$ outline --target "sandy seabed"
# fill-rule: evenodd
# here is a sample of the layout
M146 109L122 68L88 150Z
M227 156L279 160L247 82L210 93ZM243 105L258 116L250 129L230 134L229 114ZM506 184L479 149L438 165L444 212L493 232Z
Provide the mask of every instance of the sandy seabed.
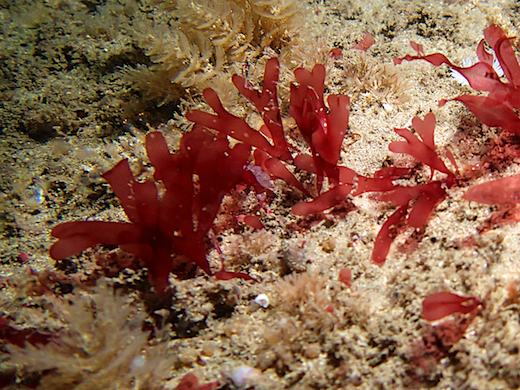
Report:
M437 120L435 140L440 156L452 152L464 179L448 190L448 197L437 206L423 230L400 225L386 262L379 267L370 261L376 233L394 209L371 194L362 195L319 216L295 217L288 208L303 197L280 181L269 214L262 217L266 228L257 232L245 226L215 230L228 269L251 274L257 281L218 281L198 271L185 281L171 276L172 298L166 305L151 293L144 270L102 269L100 262L122 254L113 249L89 250L78 258L56 262L49 257L50 231L58 222L89 219L121 221L127 218L101 175L123 158L129 158L135 172L151 171L144 148L146 130L160 129L174 147L183 128L182 113L189 103L200 104L200 90L192 87L192 97L155 99L152 90L138 90L128 73L139 65L153 69L151 57L130 28L137 14L150 12L154 5L133 2L59 1L37 2L0 0L1 38L0 118L2 123L0 172L1 240L0 306L2 315L15 329L57 335L60 342L17 349L8 343L1 350L0 365L19 379L7 388L25 389L39 382L39 389L175 389L186 374L194 373L202 383L217 381L226 389L515 389L520 387L519 243L519 212L515 206L490 206L468 202L461 197L472 184L520 173L520 138L480 123L462 104L452 101L438 108L439 100L476 92L458 82L445 66L437 68L421 60L394 66L392 58L414 53L409 40L422 44L426 53L443 53L456 64L473 56L485 28L495 22L511 37L518 35L519 5L514 1L320 1L298 2L300 37L284 44L286 52L295 52L286 65L280 87L281 108L286 111L292 62L307 66L317 57L327 62L326 94L349 94L351 101L349 132L343 143L341 163L368 177L384 166L414 167L418 181L427 181L429 170L410 157L388 152L388 144L399 139L392 129L409 127L413 117L433 112ZM422 319L421 304L424 297L441 290L478 298L483 303L477 311L432 322ZM247 65L258 78L271 51L264 49L257 64L242 63L227 67L228 73ZM365 52L350 49L368 30L377 42ZM219 257L215 248L208 251L209 264L218 268ZM352 270L351 286L340 281L341 269ZM342 50L342 59L327 55L332 47ZM262 293L268 298L264 308L254 301ZM224 205L231 207L234 199L224 198ZM295 125L284 115L288 128Z

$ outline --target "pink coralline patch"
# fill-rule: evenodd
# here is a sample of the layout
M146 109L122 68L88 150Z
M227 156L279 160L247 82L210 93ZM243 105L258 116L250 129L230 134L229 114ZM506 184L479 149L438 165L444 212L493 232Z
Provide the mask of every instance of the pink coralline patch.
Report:
M424 388L423 383L428 383L430 386L437 381L437 376L444 368L438 365L442 359L449 355L453 347L461 340L468 328L474 318L474 311L469 315L461 318L453 317L449 317L438 323L424 326L421 337L416 342L409 346L406 354L407 366L406 372L412 380L414 385L413 388Z

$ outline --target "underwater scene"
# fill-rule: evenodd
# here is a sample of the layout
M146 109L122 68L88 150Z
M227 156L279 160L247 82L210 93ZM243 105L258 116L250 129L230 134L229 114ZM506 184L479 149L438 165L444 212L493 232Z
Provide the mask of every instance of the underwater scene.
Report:
M514 0L373 1L347 0L0 0L0 390L226 390L407 389L500 390L520 388L520 4Z

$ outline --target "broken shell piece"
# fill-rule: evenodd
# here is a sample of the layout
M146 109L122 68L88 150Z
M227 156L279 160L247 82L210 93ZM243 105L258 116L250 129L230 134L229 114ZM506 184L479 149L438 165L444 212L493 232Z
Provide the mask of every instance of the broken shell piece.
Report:
M233 383L237 389L244 389L254 385L261 375L261 371L255 368L246 365L242 365L232 370L227 376Z
M267 308L269 305L269 300L266 294L259 294L254 300L255 303L264 308Z

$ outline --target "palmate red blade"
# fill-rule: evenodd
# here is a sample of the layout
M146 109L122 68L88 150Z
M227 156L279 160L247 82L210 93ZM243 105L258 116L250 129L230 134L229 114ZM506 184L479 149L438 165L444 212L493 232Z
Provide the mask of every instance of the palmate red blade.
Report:
M422 309L423 318L429 321L435 321L452 314L459 313L466 314L471 312L480 305L480 301L474 297L464 297L448 292L441 292L429 295L423 300Z
M462 95L450 100L456 100L461 102L480 120L485 124L491 127L500 127L509 132L513 133L520 134L520 119L516 114L513 108L504 102L485 96ZM438 105L441 106L445 104L447 100L441 100Z
M52 245L50 249L50 256L54 259L59 260L78 255L86 249L99 244L106 245L119 245L140 242L142 236L142 232L139 226L134 224L128 223L97 221L75 221L63 223L58 225L52 230L51 235L59 240Z
M510 38L506 37L502 29L498 26L493 24L484 30L484 35L488 44L492 47L499 62L504 72L504 74L510 83L516 86L520 86L520 66L514 51L509 41Z
M518 174L496 180L486 182L472 187L464 194L463 198L467 200L485 204L496 205L515 204L520 202L520 174Z

